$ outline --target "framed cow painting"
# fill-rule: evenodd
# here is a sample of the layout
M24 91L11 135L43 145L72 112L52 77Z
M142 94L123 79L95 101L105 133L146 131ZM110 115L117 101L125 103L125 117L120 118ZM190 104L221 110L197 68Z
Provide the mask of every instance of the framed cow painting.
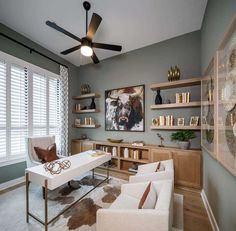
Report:
M135 86L115 89L105 91L105 130L108 131L141 131L141 132L145 131L145 85L139 85Z

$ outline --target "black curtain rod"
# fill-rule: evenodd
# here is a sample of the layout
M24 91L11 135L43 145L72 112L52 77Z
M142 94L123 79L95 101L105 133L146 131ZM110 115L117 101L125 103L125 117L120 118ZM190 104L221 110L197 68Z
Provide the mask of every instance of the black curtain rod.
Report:
M0 35L20 45L30 50L30 53L34 52L44 57L45 58L49 59L49 60L65 67L67 68L69 67L57 61L42 53L36 50L35 49L28 46L16 40L1 32L0 31Z

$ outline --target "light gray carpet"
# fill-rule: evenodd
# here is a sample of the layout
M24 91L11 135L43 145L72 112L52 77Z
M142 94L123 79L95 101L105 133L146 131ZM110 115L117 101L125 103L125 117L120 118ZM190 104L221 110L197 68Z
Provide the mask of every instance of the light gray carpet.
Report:
M120 185L127 182L113 177L109 182L109 184L103 184L92 192L64 214L48 227L50 231L65 231L69 230L84 231L96 231L96 211L100 208L108 208L120 193ZM23 186L16 189L0 195L0 231L40 231L45 230L43 226L32 218L30 218L29 224L26 223L25 212L25 187ZM89 175L80 180L81 187L75 190L71 190L66 184L53 191L49 192L49 219L57 214L63 208L74 202L78 198L94 186L91 185L98 182L99 178L94 182ZM30 184L30 210L32 212L43 220L44 211L41 187ZM183 196L179 195L175 195L174 210L174 221L175 231L183 230ZM74 186L78 186L78 182L74 182Z

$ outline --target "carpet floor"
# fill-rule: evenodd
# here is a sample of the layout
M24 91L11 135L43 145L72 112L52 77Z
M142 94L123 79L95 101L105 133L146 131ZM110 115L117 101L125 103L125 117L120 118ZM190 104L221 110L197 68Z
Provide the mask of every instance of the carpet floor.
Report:
M74 206L49 225L49 231L65 231L69 230L82 231L96 231L96 213L99 208L108 208L113 201L117 198L120 193L120 189L122 184L127 182L121 179L111 178L109 183L103 183ZM45 230L43 226L32 218L31 217L28 224L26 223L25 212L25 186L20 187L0 195L0 231L40 231ZM102 178L97 177L93 179L89 176L83 176L82 178L78 179L72 183L73 188L71 188L67 185L63 185L55 190L49 192L48 208L49 216L49 220L56 215L64 208L68 206L79 198L93 187L93 185L98 183ZM36 185L30 184L30 211L35 215L43 220L44 220L44 201L42 197L42 188ZM174 226L173 230L178 231L183 230L183 196L175 193L174 202Z

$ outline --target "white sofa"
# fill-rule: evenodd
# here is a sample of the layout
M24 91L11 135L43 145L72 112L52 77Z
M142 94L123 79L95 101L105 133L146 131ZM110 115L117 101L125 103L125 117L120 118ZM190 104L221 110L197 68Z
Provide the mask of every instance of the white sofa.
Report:
M154 181L171 179L174 183L174 173L173 160L171 159L169 160L161 161L161 167L164 167L164 169L165 170L156 172L156 167L157 169L158 162L151 163L149 164L139 165L138 167L138 171L136 175L132 176L129 177L129 182L132 183L142 182L149 181Z
M152 231L169 231L172 229L173 213L173 184L172 180L164 180L162 181L152 182L152 183L156 190L158 198L154 209L138 209L139 202L149 182L136 183L132 184L123 184L121 188L121 193L108 209L99 209L97 212L97 216L96 231Z

